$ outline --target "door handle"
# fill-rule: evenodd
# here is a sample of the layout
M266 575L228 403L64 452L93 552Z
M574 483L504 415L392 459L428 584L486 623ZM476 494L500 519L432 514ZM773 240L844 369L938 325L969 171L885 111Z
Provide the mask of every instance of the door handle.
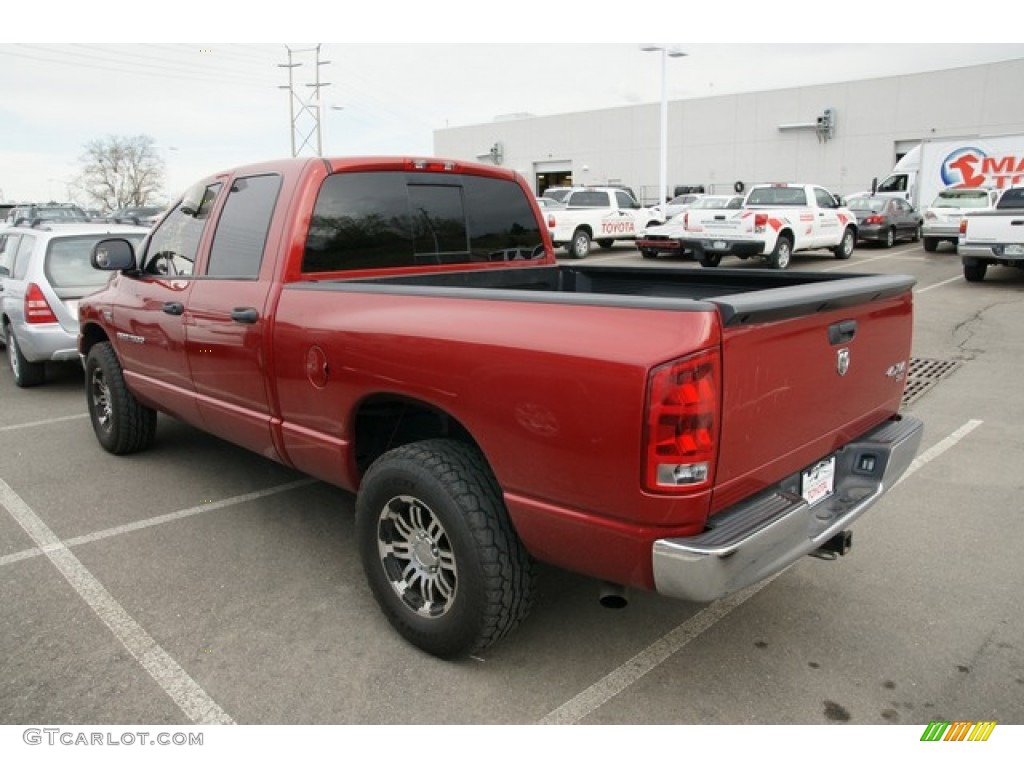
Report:
M232 320L240 323L251 324L256 323L259 317L258 311L254 308L236 308L232 311L231 316Z
M162 307L162 311L170 315L181 316L184 311L184 307L182 303L178 302L165 302Z
M836 323L830 326L828 330L829 341L831 345L845 344L853 340L857 330L857 321L853 320L849 320Z

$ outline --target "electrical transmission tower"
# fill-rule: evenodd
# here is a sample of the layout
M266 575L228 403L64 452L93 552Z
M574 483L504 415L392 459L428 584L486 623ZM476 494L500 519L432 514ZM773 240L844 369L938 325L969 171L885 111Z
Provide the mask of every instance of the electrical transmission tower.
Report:
M279 88L288 89L291 133L291 151L293 157L300 155L306 149L314 151L319 157L324 154L322 123L325 107L322 101L321 88L331 84L320 80L320 66L332 63L320 59L321 45L317 44L315 48L295 49L286 46L288 53L288 63L277 65L288 70L288 85ZM312 54L315 68L314 82L304 84L302 93L297 88L294 74L296 69L302 66L302 62L295 62L296 54Z

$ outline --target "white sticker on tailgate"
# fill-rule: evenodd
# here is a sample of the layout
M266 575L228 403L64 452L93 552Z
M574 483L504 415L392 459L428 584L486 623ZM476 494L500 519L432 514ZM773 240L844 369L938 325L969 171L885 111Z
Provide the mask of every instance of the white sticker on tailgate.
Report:
M830 496L834 492L836 460L834 456L821 461L801 473L801 494L808 504L812 506Z

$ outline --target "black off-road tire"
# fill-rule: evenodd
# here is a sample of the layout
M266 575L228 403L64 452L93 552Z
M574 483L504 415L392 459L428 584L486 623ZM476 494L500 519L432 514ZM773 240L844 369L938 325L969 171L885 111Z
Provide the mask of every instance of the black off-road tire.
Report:
M852 227L847 227L839 244L833 250L833 254L837 259L844 260L851 258L856 242L856 233Z
M156 411L139 403L126 386L121 366L112 345L107 341L94 345L88 354L85 365L87 407L93 428L100 445L111 454L122 455L142 451L151 445L155 437L157 418Z
M786 235L780 235L777 240L775 247L770 255L768 260L771 267L775 269L786 269L791 261L793 244L791 239Z
M498 484L481 454L474 447L449 439L431 439L396 448L376 460L363 479L356 501L356 536L366 578L379 607L395 630L411 644L439 658L453 658L479 652L510 633L528 614L534 600L535 566L511 525Z
M963 271L965 280L969 282L982 282L986 274L988 265L987 262L975 261L969 262L965 260L963 263Z
M614 239L600 239L596 241L600 247L606 249L611 248L614 243Z
M586 230L581 228L575 231L568 247L568 251L570 256L575 259L584 259L589 254L591 247L591 236Z
M12 327L8 324L5 330L8 360L16 386L20 388L27 388L39 385L45 380L45 364L41 362L33 362L26 359L17 343Z

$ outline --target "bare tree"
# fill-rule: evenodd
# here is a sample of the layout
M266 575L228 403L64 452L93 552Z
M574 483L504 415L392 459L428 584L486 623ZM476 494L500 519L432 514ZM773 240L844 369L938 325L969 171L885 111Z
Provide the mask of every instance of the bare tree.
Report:
M72 185L89 200L89 207L97 207L109 211L128 206L142 206L150 204L161 196L164 179L164 162L157 152L152 138L144 135L129 137L112 136L86 144L86 150L80 160L83 169Z

